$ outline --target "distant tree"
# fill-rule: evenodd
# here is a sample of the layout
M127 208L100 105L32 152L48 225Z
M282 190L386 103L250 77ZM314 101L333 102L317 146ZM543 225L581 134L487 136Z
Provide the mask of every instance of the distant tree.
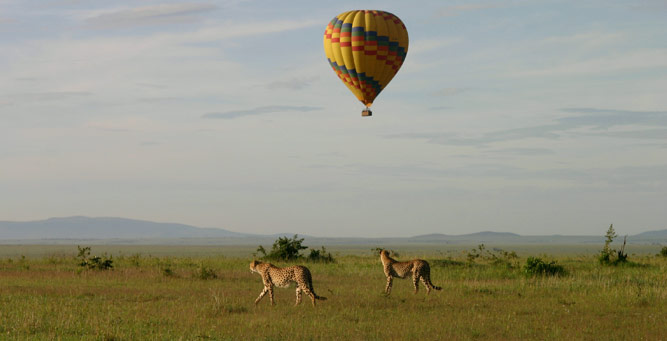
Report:
M282 261L294 260L300 257L300 251L309 248L302 245L303 238L299 239L297 234L292 238L284 237L280 237L273 243L271 251L267 253L263 246L260 245L257 250L257 252L263 254L262 258L270 260L284 260Z
M289 261L305 258L300 253L303 250L308 249L308 247L302 245L304 238L299 239L297 234L293 238L283 237L279 237L273 244L271 249L268 253L262 245L259 245L254 255L266 260ZM332 254L327 252L323 245L321 250L311 249L310 253L306 259L309 261L330 263L328 262L335 262Z
M667 246L665 246L663 247L662 248L660 252L660 255L663 257L667 257Z
M627 236L625 236L623 244L621 250L617 251L611 247L611 244L618 235L616 233L613 227L613 224L611 224L605 235L605 243L603 248L598 256L598 260L600 264L607 265L616 265L627 262L627 255L624 250L626 244Z

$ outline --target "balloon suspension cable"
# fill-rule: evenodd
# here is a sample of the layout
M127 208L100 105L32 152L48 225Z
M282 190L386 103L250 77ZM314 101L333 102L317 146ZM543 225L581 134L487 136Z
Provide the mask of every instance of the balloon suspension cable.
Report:
M372 112L368 106L361 112L361 116L364 117L368 116L372 116Z

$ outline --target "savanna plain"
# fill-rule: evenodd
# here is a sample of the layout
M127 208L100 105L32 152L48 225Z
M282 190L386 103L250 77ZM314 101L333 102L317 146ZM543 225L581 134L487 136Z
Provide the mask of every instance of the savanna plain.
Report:
M618 266L601 265L592 247L502 245L502 251L487 245L483 251L476 246L394 245L385 247L396 251L398 260L421 258L430 262L432 282L443 289L427 295L423 287L414 295L411 280L395 279L391 296L384 295L385 279L379 257L369 246L336 246L329 249L336 262L274 262L278 267L301 263L311 269L315 293L329 298L313 307L307 297L296 308L294 285L288 289L275 288L276 305L272 307L267 296L257 306L253 304L263 287L260 276L248 271L255 247L139 246L92 246L91 255L110 256L114 267L108 270L88 269L79 265L77 246L5 246L0 246L0 339L125 340L248 340L336 339L347 340L405 339L580 340L667 340L667 257L658 255L661 246L628 246L629 262ZM526 274L525 267L528 257L536 257L562 266L565 272L555 276Z

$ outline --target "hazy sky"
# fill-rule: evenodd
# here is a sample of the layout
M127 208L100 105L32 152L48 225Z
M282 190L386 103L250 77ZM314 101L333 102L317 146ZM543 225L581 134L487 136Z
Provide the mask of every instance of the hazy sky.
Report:
M488 230L533 234L603 234L612 222L620 235L667 228L667 3L663 1L418 1L312 1L227 1L205 2L152 1L0 0L0 220L37 220L60 215L115 216L258 233L294 232L323 236L406 236L430 233L460 234ZM386 10L402 18L411 41L405 64L373 106L374 117L361 118L362 106L329 68L322 47L322 35L328 22L342 11L365 8Z

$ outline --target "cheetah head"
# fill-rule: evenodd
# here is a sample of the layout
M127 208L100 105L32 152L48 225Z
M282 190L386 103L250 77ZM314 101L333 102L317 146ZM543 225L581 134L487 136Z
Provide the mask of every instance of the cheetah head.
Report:
M251 262L249 267L252 274L254 272L259 272L256 267L257 267L258 264L260 264L262 263L256 260L253 260L253 262Z

